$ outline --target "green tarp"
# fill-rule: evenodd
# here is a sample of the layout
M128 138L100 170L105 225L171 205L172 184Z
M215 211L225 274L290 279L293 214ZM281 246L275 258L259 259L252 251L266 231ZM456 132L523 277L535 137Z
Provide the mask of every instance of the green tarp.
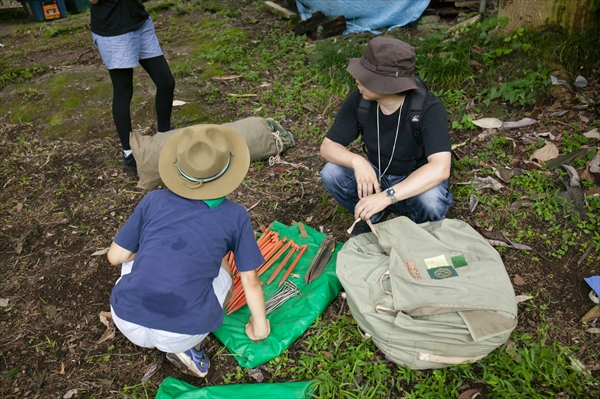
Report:
M285 237L292 240L298 245L308 244L308 248L294 269L292 275L296 274L298 278L290 276L289 280L295 283L301 292L299 295L290 299L267 316L270 322L271 332L269 337L260 341L252 341L246 336L244 327L251 315L247 306L230 315L225 317L222 327L213 333L227 348L235 357L241 367L252 368L267 362L278 356L291 344L306 331L309 327L322 313L332 300L336 298L341 288L340 283L335 272L335 266L337 253L343 244L338 244L322 275L309 284L305 284L304 277L323 240L327 236L307 226L307 238L302 238L297 225L288 226L275 221L270 230L280 233L280 238ZM294 257L288 263L271 284L267 286L267 281L280 263L276 261L259 279L264 283L263 288L266 299L270 298L278 289L277 285ZM286 256L282 255L281 260Z
M313 382L309 381L303 382L296 382L252 384L234 384L199 388L171 377L167 377L160 386L156 395L156 399L230 399L234 398L253 399L307 399L311 397Z

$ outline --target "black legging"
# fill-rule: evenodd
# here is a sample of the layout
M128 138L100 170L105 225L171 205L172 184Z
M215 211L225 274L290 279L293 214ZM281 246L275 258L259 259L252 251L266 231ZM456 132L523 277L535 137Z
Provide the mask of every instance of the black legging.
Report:
M140 65L144 68L154 83L157 89L155 97L155 106L157 117L157 127L159 132L165 132L171 129L170 123L175 84L175 80L164 56L161 56L145 59L139 61ZM126 69L113 69L109 71L113 87L113 100L112 109L114 122L124 151L130 149L129 137L132 127L130 109L130 105L133 94L133 68Z

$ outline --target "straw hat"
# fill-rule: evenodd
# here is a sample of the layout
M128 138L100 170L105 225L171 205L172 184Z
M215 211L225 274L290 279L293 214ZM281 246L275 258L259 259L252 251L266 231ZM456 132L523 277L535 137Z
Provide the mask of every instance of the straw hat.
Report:
M182 197L196 200L213 199L225 196L237 188L247 174L250 162L250 154L246 142L235 130L223 125L200 125L182 129L174 134L164 145L159 158L159 171L161 179L168 188L176 194Z
M397 39L378 36L370 41L365 50L361 58L353 58L349 60L347 71L362 85L371 91L382 94L394 94L417 88L415 81L414 71L415 59L415 52L412 46Z

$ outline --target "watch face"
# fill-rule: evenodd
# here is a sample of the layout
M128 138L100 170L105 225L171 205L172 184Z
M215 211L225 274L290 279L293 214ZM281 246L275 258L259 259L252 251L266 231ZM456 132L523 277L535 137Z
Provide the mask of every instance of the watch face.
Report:
M388 188L386 191L386 193L387 197L391 199L395 199L396 194L394 189L392 188Z

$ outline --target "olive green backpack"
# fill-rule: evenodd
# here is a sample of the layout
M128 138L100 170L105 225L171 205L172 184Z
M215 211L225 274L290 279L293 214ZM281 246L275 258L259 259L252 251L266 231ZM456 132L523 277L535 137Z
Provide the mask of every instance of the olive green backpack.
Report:
M371 226L373 232L359 235L348 240L337 256L336 272L344 289L350 310L364 338L370 338L389 360L412 369L430 369L479 360L507 341L517 322L517 307L514 292L500 255L484 238L465 222L451 219L419 225L404 217L400 217Z

